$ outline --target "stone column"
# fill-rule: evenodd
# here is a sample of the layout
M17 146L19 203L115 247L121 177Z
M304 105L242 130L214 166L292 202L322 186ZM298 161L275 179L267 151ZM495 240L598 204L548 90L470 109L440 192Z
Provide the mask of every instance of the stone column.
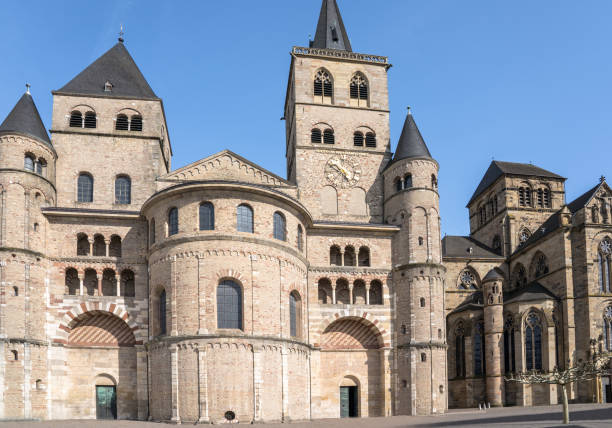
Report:
M261 417L261 395L262 373L261 375L262 367L262 355L261 348L257 346L253 346L253 415L253 419L254 423L262 422Z
M197 348L198 362L198 382L199 404L199 416L198 423L209 423L210 421L209 417L208 402L207 374L206 355L206 346L200 346Z
M84 274L78 274L78 277L80 285L80 292L79 292L81 296L83 296L84 288Z
M354 304L353 297L353 290L354 284L349 283L349 304Z
M178 348L175 344L170 347L171 367L171 403L172 413L171 422L179 424L181 423L179 409L179 399L178 370Z
M116 296L120 296L121 294L120 295L121 290L120 285L120 277L116 277Z
M365 288L366 292L366 296L365 297L366 301L366 305L369 305L370 303L370 284L367 284L367 282Z
M93 248L94 240L88 238L89 246L89 256L93 256Z
M332 283L332 304L336 305L336 284Z
M102 290L102 274L97 272L96 271L97 278L96 276L97 282L97 286L98 296L102 296L103 295Z
M148 378L147 355L147 351L143 345L136 345L136 352L137 356L136 358L137 368L136 372L137 378L137 392L138 414L138 420L147 420L148 412Z
M106 257L109 257L109 252L110 240L106 240L104 241L105 243L105 253Z
M287 422L290 420L288 414L289 413L288 409L289 405L288 398L288 385L289 381L288 376L288 351L284 345L281 351L282 363L282 369L281 373L282 379L282 422Z

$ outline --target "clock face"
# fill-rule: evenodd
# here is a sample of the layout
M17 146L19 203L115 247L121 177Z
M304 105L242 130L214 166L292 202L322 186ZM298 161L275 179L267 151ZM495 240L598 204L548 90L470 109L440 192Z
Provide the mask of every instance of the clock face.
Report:
M345 155L339 155L341 156L336 156L329 159L325 167L325 176L330 183L336 187L349 188L355 186L358 182L360 178L361 170L357 161Z

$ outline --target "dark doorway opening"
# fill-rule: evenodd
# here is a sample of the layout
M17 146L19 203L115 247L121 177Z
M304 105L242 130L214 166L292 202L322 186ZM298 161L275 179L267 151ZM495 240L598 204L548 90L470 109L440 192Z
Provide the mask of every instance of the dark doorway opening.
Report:
M604 400L608 403L612 403L612 385L606 385L605 388L605 396L606 400Z
M117 419L116 392L115 386L96 386L96 419Z
M358 417L358 391L357 386L340 386L340 415L342 418L351 417Z

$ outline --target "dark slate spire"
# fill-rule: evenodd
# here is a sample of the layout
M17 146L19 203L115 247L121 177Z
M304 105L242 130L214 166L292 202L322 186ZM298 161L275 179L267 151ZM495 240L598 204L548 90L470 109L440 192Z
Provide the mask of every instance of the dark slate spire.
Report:
M34 138L50 146L51 142L32 97L29 92L29 84L28 90L19 100L15 106L0 126L0 134L7 133L13 133L24 134Z
M408 112L400 138L393 159L395 161L407 158L432 158L432 157L417 126L411 113L408 107Z
M69 94L88 95L152 99L158 99L122 42L120 41L90 65L57 92Z
M342 50L352 52L350 42L342 20L341 15L336 0L323 0L319 19L316 30L314 41L311 42L311 47L317 48Z

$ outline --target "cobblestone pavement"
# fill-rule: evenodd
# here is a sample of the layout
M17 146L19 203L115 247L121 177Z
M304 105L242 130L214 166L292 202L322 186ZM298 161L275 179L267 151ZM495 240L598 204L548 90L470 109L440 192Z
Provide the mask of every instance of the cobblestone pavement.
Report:
M262 428L268 427L275 428L287 427L296 428L330 428L341 427L360 428L373 427L378 428L429 427L433 428L442 427L486 427L490 426L503 427L539 428L560 426L593 428L612 427L612 404L597 405L587 404L570 405L572 425L561 425L561 406L521 407L493 409L486 411L470 410L452 410L444 416L418 417L401 416L385 418L346 419L338 420L324 420L287 424L257 424ZM161 428L162 424L150 422L120 421L70 420L72 421L31 422L0 422L0 428L107 428Z

